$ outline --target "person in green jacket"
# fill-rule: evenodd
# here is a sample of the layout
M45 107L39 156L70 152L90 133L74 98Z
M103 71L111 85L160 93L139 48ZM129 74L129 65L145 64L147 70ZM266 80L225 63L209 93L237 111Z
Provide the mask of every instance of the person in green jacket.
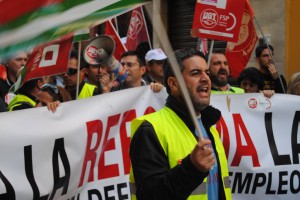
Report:
M227 161L223 146L218 133L214 126L221 116L220 111L210 105L211 82L209 76L209 71L205 56L201 52L194 49L186 48L173 52L176 58L194 108L196 113L203 137L199 140L199 135L195 130L195 126L186 106L177 78L174 75L169 62L166 62L164 69L164 82L169 95L167 99L166 104L161 110L135 119L131 123L131 133L130 156L132 166L130 173L130 187L132 199L149 200L182 200L186 199L209 200L220 200L231 199L231 193Z

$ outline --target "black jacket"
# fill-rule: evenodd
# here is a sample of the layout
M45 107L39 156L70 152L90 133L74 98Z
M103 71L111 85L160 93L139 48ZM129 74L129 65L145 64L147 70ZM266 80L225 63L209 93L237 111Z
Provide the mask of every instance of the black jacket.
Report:
M190 195L200 184L209 173L203 173L197 170L193 165L190 159L189 155L183 159L181 164L174 167L175 168L170 169L168 159L164 152L156 135L153 126L148 122L143 122L136 132L131 141L130 150L130 156L132 164L136 186L137 186L137 199L142 200L178 200L187 199ZM194 125L189 115L186 107L181 103L171 96L169 96L167 100L166 106L172 109L183 121L191 131L193 133L195 129ZM221 115L220 111L210 106L201 112L201 117L207 132L211 137L210 138L215 149L214 141L211 134L210 135L209 127L215 124L219 120ZM221 189L219 193L219 199L225 199L224 191ZM223 188L222 181L219 181L219 188ZM198 140L197 136L195 134L195 140ZM219 163L218 155L216 155L218 161Z

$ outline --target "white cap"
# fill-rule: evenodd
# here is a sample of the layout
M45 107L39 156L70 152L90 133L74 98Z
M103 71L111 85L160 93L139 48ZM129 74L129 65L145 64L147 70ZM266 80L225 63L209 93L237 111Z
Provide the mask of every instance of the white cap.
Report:
M145 58L146 62L153 60L165 60L167 57L163 51L161 51L163 50L159 48L157 49L150 50L146 53Z

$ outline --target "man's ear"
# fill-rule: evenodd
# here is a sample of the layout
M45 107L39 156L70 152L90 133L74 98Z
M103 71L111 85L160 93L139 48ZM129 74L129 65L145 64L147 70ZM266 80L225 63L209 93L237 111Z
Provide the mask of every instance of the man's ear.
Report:
M180 90L179 85L176 78L172 76L170 77L169 77L167 81L168 85L170 88L170 90L176 93L177 92Z
M43 80L38 80L37 85L40 90L44 84Z
M144 75L146 71L146 66L142 66L140 69L142 73L142 75Z

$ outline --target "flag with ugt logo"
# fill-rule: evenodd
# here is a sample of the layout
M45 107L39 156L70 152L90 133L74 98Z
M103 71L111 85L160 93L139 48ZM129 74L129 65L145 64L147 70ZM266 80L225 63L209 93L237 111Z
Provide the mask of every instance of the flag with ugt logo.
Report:
M128 30L127 35L126 45L125 45L128 50L135 50L140 43L143 42L149 42L149 38L147 29L145 21L143 12L142 7L138 7L132 11L131 19ZM150 43L149 44L151 47Z
M237 78L241 72L246 66L250 58L254 48L258 39L255 28L253 23L254 13L254 12L248 0L246 2L241 25L239 34L238 41L237 43L228 42L227 45L226 50L226 54L227 60L231 70L231 75L235 78Z
M72 46L73 34L69 34L57 40L52 41L41 45L35 48L32 52L16 83L12 87L9 92L15 92L19 88L27 81L32 79L64 73L67 71L68 66L69 54Z
M108 35L112 37L115 43L116 47L115 46L114 57L118 60L120 60L123 53L127 51L126 47L123 44L112 23L109 19L106 23L105 34L106 35Z

